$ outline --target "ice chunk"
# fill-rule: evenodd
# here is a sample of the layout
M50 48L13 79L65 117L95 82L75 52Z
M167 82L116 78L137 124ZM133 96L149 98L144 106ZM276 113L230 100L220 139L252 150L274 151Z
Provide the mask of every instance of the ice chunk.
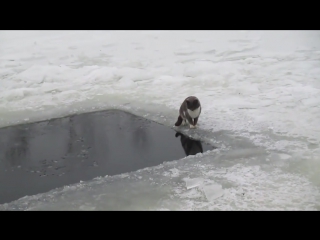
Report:
M223 190L221 185L216 183L212 184L204 185L202 188L208 201L210 202L220 197L224 194L224 190Z
M203 183L203 179L201 178L192 178L194 179L187 178L189 179L184 179L184 180L186 183L186 187L187 189L191 189L199 186Z

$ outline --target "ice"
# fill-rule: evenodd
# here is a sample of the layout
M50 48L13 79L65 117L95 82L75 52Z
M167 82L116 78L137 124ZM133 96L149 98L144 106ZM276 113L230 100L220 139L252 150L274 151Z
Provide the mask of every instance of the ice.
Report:
M85 210L90 211L95 210L95 208L96 207L92 206L83 205L79 207L80 210L85 211Z
M159 167L147 168L139 171L126 174L127 177L119 176L108 176L56 189L46 193L25 197L13 202L0 205L0 210L79 210L201 210L315 210L319 209L319 189L306 178L277 168L269 169L267 167L247 166L243 163L236 164L226 161L217 161L214 155L210 154L196 161L191 157L186 159L181 162L177 161L163 164ZM189 177L198 187L186 189L186 181ZM179 176L172 177L170 173L179 167ZM216 163L214 167L212 161Z
M203 183L203 179L199 178L196 178L192 179L185 179L186 184L186 188L189 189L191 189L199 186Z
M207 185L203 186L203 190L208 201L211 202L220 197L223 195L223 190L221 185L217 184L209 184L211 185Z
M72 189L58 190L24 198L0 207L4 209L77 209L88 210L111 209L198 209L202 210L295 209L319 209L320 167L320 107L320 31L0 31L0 127L84 112L115 108L130 112L171 127L176 119L179 106L186 96L195 95L201 100L202 112L197 130L181 129L184 134L218 146L218 150L179 160L172 165L168 164L139 172L137 176L106 178L76 185ZM200 190L208 181L222 187L223 194L213 186ZM193 179L203 179L202 184ZM128 183L128 178L137 180Z

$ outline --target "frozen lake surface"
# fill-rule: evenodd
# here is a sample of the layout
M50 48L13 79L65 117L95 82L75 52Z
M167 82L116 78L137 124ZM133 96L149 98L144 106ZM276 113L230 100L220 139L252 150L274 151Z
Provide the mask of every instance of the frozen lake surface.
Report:
M195 210L320 210L320 31L0 31L0 127L66 116L71 114L110 109L121 109L171 127L176 120L179 107L185 96L194 95L201 99L202 111L197 130L181 129L184 134L219 147L214 151L124 174L103 177L69 185L0 205L1 210L66 209L93 210L108 209Z

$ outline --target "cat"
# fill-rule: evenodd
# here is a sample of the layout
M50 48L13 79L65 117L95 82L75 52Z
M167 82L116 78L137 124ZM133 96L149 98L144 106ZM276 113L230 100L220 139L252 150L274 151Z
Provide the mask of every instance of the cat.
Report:
M175 126L180 126L183 122L183 126L187 121L189 123L190 127L191 128L195 128L199 118L201 111L201 106L200 102L198 98L194 96L190 96L186 98L181 105L179 111L179 116L175 124Z

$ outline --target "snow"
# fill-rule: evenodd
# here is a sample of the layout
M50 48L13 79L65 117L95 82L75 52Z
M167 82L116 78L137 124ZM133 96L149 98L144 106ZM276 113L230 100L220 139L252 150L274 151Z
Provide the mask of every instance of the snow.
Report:
M0 31L0 127L84 112L115 108L131 112L171 127L175 122L180 104L189 95L196 95L201 100L202 110L197 131L182 129L185 134L219 146L219 150L182 159L173 163L132 173L125 177L104 177L34 196L27 196L11 203L0 205L0 209L71 209L88 210L111 209L195 209L200 210L301 209L320 210L320 106L320 31ZM194 183L186 183L184 179L199 179Z

